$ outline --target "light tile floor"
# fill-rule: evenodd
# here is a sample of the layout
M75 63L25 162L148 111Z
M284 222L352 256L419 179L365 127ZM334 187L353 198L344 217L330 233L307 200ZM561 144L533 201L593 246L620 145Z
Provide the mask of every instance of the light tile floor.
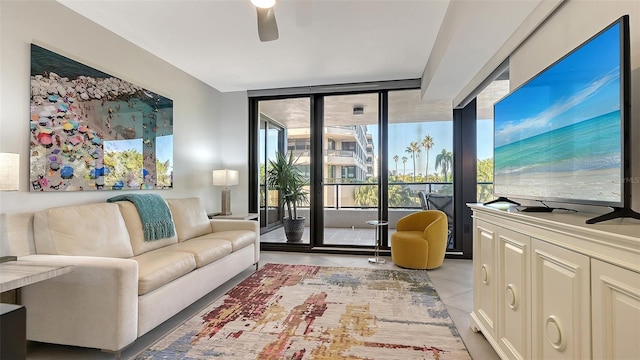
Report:
M491 360L499 358L481 333L474 333L469 326L473 300L472 287L472 261L465 260L446 259L444 263L440 268L429 271L429 277L445 305L473 359ZM235 285L252 273L253 268L249 268L219 288L207 295L197 302L144 336L122 351L122 359L132 358L183 322L195 315L217 298L225 293ZM350 255L339 255L279 252L262 252L260 265L267 263L305 264L325 266L370 267L396 268L387 256L387 264L372 264L367 261L368 256ZM99 350L56 345L32 342L28 342L28 360L54 359L77 360L82 359L115 359L114 354L103 352Z

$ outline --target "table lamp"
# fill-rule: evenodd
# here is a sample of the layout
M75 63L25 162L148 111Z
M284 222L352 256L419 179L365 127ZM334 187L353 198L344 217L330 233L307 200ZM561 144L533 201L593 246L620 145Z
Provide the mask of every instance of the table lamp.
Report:
M0 153L0 191L15 191L19 190L19 154L9 153ZM0 219L0 237L4 242L6 235L6 230L4 226L4 219ZM0 263L17 260L17 256L3 256L0 253Z
M230 207L231 199L229 186L233 186L238 184L239 180L239 171L233 170L223 169L225 170L213 170L213 186L223 186L224 188L221 193L221 211L220 215L231 215L232 213Z
M19 191L19 154L9 153L0 153L0 191Z

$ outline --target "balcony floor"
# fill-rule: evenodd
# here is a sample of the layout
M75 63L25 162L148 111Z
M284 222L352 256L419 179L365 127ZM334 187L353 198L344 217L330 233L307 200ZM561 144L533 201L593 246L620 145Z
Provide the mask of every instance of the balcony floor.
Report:
M375 228L338 228L324 227L324 245L346 245L369 246L375 246ZM267 243L286 243L286 238L284 233L284 229L281 227L273 230L267 233L261 234L260 242ZM302 238L302 243L309 244L310 241L309 236L310 232L308 227L306 227ZM389 236L396 230L391 228L389 231Z

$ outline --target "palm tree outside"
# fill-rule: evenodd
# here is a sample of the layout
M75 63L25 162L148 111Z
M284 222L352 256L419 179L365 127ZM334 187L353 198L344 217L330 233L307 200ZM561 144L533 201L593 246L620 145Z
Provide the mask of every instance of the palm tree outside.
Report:
M445 183L448 179L448 172L452 164L453 157L451 152L449 152L444 148L441 153L437 155L435 161L436 161L435 168L437 171L440 166L443 176L443 180Z
M393 156L393 159L395 163L395 172L396 178L397 180L398 174L398 163L399 157L397 154Z
M423 139L421 143L421 145L425 148L426 158L425 179L425 181L428 181L429 156L429 152L433 147L435 144L434 140L431 136L427 134Z
M419 143L414 141L415 142L411 142L409 146L407 147L405 151L406 153L410 153L413 161L413 182L415 182L416 172L416 163L415 154L417 153L419 154L421 150L420 147Z
M403 169L403 178L406 174L406 163L408 159L406 156L404 156L402 157Z

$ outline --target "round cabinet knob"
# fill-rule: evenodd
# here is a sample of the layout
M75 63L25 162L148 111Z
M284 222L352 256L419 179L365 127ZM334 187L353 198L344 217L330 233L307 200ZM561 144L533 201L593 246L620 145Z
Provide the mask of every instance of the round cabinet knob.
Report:
M483 264L481 268L481 279L482 281L485 285L489 283L489 276L487 266L486 264Z
M514 311L518 309L519 301L518 302L517 292L515 288L515 285L511 284L508 284L506 288L505 301L508 306Z
M550 342L555 349L560 351L564 350L565 346L565 339L563 336L563 332L562 327L559 321L556 316L552 315L547 318L546 323L546 327L547 337Z

